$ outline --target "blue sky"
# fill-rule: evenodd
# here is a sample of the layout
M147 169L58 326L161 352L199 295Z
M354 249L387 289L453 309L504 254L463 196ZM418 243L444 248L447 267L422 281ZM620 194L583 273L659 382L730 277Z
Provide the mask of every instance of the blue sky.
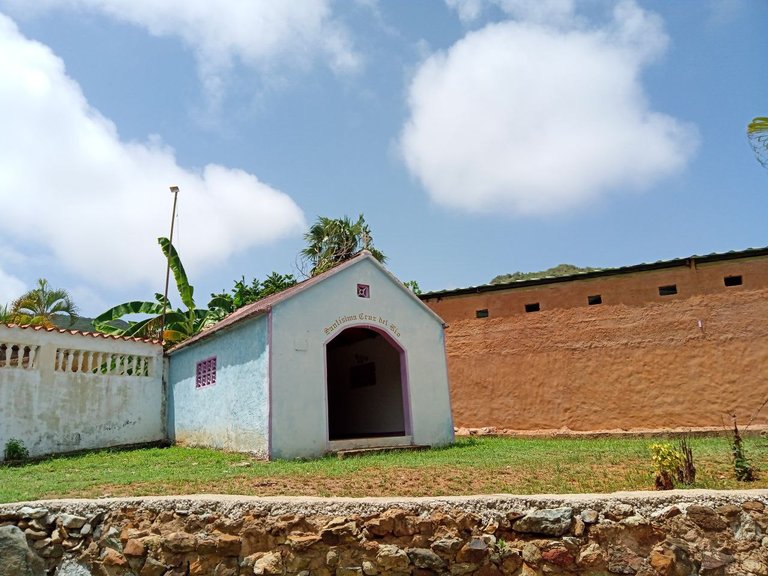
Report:
M155 238L168 234L172 197L168 186L180 186L176 242L201 305L240 276L263 278L273 270L296 274L303 233L315 217L366 214L376 245L389 256L388 267L403 280L417 280L425 291L481 284L504 272L540 270L560 263L605 267L768 245L768 173L756 161L744 135L747 122L768 112L768 2L761 0L608 1L464 0L249 1L156 0L0 0L0 305L43 278L72 292L84 315L95 315L124 300L149 299L164 286L164 263Z

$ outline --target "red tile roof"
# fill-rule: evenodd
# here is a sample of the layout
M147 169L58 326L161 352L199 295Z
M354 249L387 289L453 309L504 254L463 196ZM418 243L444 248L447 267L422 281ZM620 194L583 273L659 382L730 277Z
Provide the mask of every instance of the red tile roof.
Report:
M69 330L64 328L14 324L10 324L0 323L1 326L12 328L18 328L26 330L41 331L55 333L76 335L97 338L148 343L153 344L161 344L159 339L119 336L101 333L76 330Z

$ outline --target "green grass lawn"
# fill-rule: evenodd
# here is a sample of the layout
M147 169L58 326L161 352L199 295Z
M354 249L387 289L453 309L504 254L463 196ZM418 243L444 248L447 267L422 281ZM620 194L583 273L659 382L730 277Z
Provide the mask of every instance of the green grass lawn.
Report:
M375 496L428 496L501 493L519 494L597 492L653 489L653 475L649 446L659 439L617 438L585 439L535 439L472 437L460 439L451 447L418 452L400 452L351 458L340 460L333 456L311 461L255 461L243 455L206 449L178 447L96 452L74 456L63 456L19 466L0 466L0 502L56 498L218 493L254 495ZM749 484L735 481L727 438L692 438L697 475L696 488L728 489L741 488L768 488L768 438L752 437L745 440L746 453L758 471L758 480Z

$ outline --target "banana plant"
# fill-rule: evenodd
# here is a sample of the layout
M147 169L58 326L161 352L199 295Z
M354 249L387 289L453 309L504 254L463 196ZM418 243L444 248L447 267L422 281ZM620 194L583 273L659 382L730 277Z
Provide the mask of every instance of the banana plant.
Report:
M162 326L162 340L167 344L171 345L193 336L216 321L209 309L196 308L194 300L194 288L190 284L178 253L169 240L161 237L158 241L172 271L181 300L186 309L173 309L169 300L159 293L155 293L155 301L132 301L117 305L98 316L93 322L94 326L98 331L117 336L159 338ZM148 314L149 317L139 321L129 321L127 327L116 326L113 322L130 314Z

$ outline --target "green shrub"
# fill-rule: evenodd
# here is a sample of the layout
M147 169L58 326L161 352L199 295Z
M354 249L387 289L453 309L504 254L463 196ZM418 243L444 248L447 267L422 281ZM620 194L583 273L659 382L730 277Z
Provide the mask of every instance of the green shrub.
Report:
M29 456L29 453L22 440L11 438L6 442L4 452L4 460L7 462L14 462L26 460Z
M670 443L666 442L662 443L655 443L650 446L652 458L656 473L655 485L657 490L667 490L675 488L673 478L677 475L679 470L685 465L685 456Z

